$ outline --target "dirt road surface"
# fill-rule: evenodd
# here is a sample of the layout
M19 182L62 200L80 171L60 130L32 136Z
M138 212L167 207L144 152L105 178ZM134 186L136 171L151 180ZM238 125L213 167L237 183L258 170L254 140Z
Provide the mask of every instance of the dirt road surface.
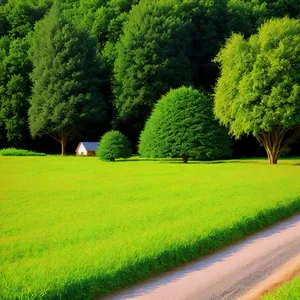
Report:
M238 299L274 273L279 268L300 254L300 214L290 219L282 222L262 232L255 234L248 238L234 245L212 255L198 260L156 277L101 299L110 300L199 300L229 300Z

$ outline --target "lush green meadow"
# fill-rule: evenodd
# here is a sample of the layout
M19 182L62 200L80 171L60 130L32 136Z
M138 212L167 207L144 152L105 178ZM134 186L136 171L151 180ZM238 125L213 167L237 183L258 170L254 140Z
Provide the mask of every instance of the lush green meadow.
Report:
M2 299L73 298L86 299L118 288L212 251L287 216L300 212L300 160L281 160L279 165L270 166L267 161L245 161L220 163L201 163L193 162L189 164L173 161L121 161L113 163L103 163L95 158L49 157L0 157L0 295Z
M299 276L287 283L272 293L263 297L263 300L297 300L299 299L300 291L300 276Z

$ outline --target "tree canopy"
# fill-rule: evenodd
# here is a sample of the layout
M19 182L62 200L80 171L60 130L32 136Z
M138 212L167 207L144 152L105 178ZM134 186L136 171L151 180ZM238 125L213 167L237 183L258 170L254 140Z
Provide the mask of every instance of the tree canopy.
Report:
M35 0L0 0L0 142L2 146L19 146L30 148L40 147L40 151L55 151L50 139L44 137L32 139L29 134L28 115L29 102L33 95L35 83L30 75L34 66L39 66L39 57L30 55L28 49L33 47L33 37L40 28L34 24L49 20L49 13L52 7L59 4L62 16L72 30L64 31L70 41L76 36L86 36L80 41L89 40L88 45L93 44L96 55L92 55L95 62L92 73L97 73L93 78L101 82L101 93L106 102L107 120L97 125L80 127L86 138L94 140L111 128L120 129L130 138L135 148L140 133L156 102L171 88L175 88L185 85L190 85L205 92L212 93L220 72L218 65L212 61L232 33L241 33L246 39L256 32L265 21L275 17L300 17L300 9L299 0L209 0ZM257 143L252 139L243 137L234 151L239 155L261 154ZM95 118L90 118L91 123L98 122ZM74 68L81 68L79 63Z
M290 1L290 4L281 5L281 10L277 9L280 1L274 1L270 4L265 1L221 0L208 1L200 0L180 1L176 0L166 1L158 0L156 1L143 1L131 10L119 41L116 45L113 88L115 106L117 116L123 125L135 127L135 131L139 132L157 100L171 88L192 84L198 88L211 92L218 75L218 69L212 61L227 38L229 38L232 32L240 32L248 36L256 32L258 26L271 16L279 13L283 16L292 12L291 7L295 7L295 1ZM292 14L300 14L299 8Z
M254 135L265 148L271 164L276 164L280 154L288 148L300 135L300 47L300 20L285 18L283 19L273 19L267 22L259 29L258 33L246 40L241 34L235 34L228 40L225 47L221 50L216 59L221 67L221 76L216 86L215 93L215 113L222 123L227 126L232 134L238 138L243 134Z
M225 129L219 126L213 115L212 99L203 93L190 87L182 87L177 89L172 90L162 97L156 105L150 117L146 123L145 128L140 137L139 151L142 157L159 158L181 157L186 164L189 157L199 160L218 159L218 158L227 157L231 155L230 139Z
M191 21L181 17L180 12L173 9L173 2L165 1L159 1L157 2L143 2L139 5L133 8L124 29L124 34L117 45L117 56L114 67L115 81L115 87L114 91L115 99L115 105L119 117L123 120L134 120L136 126L140 129L143 125L145 119L150 112L155 102L160 96L168 91L170 87L177 87L184 83L189 83L191 79L190 62L186 54L191 46L191 38L189 33L191 30Z

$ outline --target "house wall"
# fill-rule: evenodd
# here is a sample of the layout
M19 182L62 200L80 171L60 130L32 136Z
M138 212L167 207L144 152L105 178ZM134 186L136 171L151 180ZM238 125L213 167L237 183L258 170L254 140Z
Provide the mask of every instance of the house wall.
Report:
M83 145L82 142L77 152L77 155L87 155L87 151Z

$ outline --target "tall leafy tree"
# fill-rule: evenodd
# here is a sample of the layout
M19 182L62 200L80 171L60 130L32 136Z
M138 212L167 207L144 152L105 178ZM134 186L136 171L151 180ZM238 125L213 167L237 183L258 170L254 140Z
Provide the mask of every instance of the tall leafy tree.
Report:
M81 130L88 124L95 123L102 120L106 117L104 100L100 91L101 83L98 77L98 71L100 67L96 58L96 49L95 40L90 38L87 33L79 30L70 22L65 18L58 4L56 3L45 18L37 24L31 40L32 44L29 52L34 68L31 76L33 84L31 104L29 111L30 130L33 137L48 134L61 143L61 154L64 155L67 141L73 134Z
M191 38L190 34L192 23L188 18L182 18L180 10L174 9L172 1L164 1L152 2L142 2L137 6L133 7L128 20L124 29L124 34L117 45L117 58L115 62L114 69L115 86L114 90L115 98L115 105L120 119L135 125L139 131L143 126L144 121L151 111L154 104L160 96L168 91L170 87L178 87L183 84L191 82L191 64L186 54L191 48Z
M224 125L228 126L234 136L239 137L244 134L254 135L265 149L271 164L276 164L281 154L289 148L300 136L300 46L300 20L284 18L282 19L274 19L265 23L260 29L258 33L247 40L241 34L236 34L231 37L216 58L221 67L221 75L215 90L215 113Z
M137 4L140 0L79 0L76 2L72 1L64 4L65 12L72 20L76 26L76 27L89 32L91 36L97 39L97 55L102 65L104 84L104 94L109 103L108 103L110 119L113 119L112 90L113 64L116 58L116 44L123 30L123 25L127 20L129 11L131 10L132 5Z
M30 139L28 123L28 118L29 98L31 93L29 77L29 73L31 69L31 63L28 57L27 53L29 46L26 39L16 39L11 41L7 38L2 38L0 42L0 49L2 49L2 57L0 71L0 88L1 92L0 109L0 119L5 129L6 138L12 146L24 146Z

